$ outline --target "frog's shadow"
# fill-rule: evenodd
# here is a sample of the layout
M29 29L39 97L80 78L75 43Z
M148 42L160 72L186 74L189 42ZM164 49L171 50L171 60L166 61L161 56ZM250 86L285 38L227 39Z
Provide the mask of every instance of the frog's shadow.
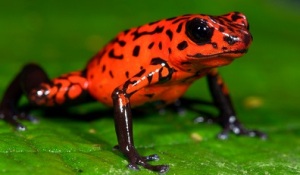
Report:
M38 112L38 118L46 118L57 119L59 120L63 118L72 121L76 120L79 121L90 122L103 119L104 118L108 118L113 120L114 112L113 108L98 108L88 111L84 113L77 113L75 109L73 112L72 108L64 107L41 108L35 108L29 105L23 105L20 109L28 113L34 112ZM179 114L184 110L188 110L192 109L194 112L208 116L211 114L197 108L190 108L194 105L198 107L195 103L199 104L204 103L198 100L194 101L188 101L182 100L183 105L173 104L166 106L161 109L155 110L155 107L151 106L143 106L136 108L132 108L132 115L135 121L138 120L142 120L148 117L155 115L163 115L160 110L166 111L173 113L175 118ZM82 132L78 130L77 126L74 126L75 129L71 130L77 135L81 135L83 138L88 139L89 142L94 143L100 143L104 149L110 150L114 144L106 140L102 139L95 135L92 135L88 133ZM114 148L113 151L115 154L122 157L122 154ZM175 121L176 125L181 121ZM207 103L206 105L211 105L211 103ZM72 125L68 127L73 127Z
M97 120L104 118L113 118L114 114L114 112L113 108L108 108L110 107L98 109L94 109L87 112L82 113L78 113L68 109L69 108L60 108L54 107L56 108L48 108L41 111L43 116L43 117L50 118L62 118L62 117L67 119L84 121L89 122ZM132 114L133 116L145 117L146 117L152 113L153 112L148 111L144 111L140 109L132 109Z
M101 119L105 118L109 118L113 119L114 113L114 112L113 108L109 107L96 109L92 109L88 111L82 112L71 110L75 107L52 107L36 108L27 104L20 106L20 111L26 111L24 112L30 115L32 115L36 118L44 118L61 119L76 120L90 122ZM154 110L153 110L152 106L151 108L143 106L143 107L134 108L130 111L132 111L132 115L135 119L142 119L147 117L151 115L152 114L159 113L160 110L164 110L170 107L167 107L162 109Z
M169 111L179 115L189 110L195 112L199 115L204 115L202 116L211 117L215 115L210 112L208 112L200 108L199 105L209 106L213 107L214 105L210 102L204 100L198 99L185 98L181 98L176 102L172 104L168 105L161 108L157 108L157 106L153 105L146 105L132 109L132 115L135 120L142 119L150 116L153 114L160 114L165 112L163 111ZM68 108L70 107L57 107L43 108L37 109L29 105L23 105L21 108L22 110L28 112L26 113L31 113L31 111L39 110L41 117L52 118L63 118L73 120L77 120L89 122L101 119L102 118L113 118L114 114L114 109L109 107L89 110L88 112L81 112L79 113L71 109L75 107Z

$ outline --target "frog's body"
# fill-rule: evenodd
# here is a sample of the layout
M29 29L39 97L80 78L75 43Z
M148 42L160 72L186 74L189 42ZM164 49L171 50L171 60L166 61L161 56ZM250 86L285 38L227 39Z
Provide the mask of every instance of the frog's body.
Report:
M96 100L108 106L114 107L116 128L119 148L129 160L131 168L137 168L138 164L155 171L165 172L168 166L151 166L146 161L157 159L157 156L141 157L137 152L133 143L132 130L131 107L141 105L147 102L159 101L168 104L173 102L183 95L190 85L196 80L204 76L208 77L208 81L215 105L219 108L222 119L221 125L224 129L221 135L225 137L230 130L238 134L243 134L265 136L261 133L244 129L235 117L235 113L231 104L227 89L217 71L216 67L227 65L246 52L252 41L252 37L248 30L248 23L244 15L238 12L234 12L221 16L197 15L186 15L154 22L122 32L90 60L84 70L70 73L54 79L50 80L39 66L32 64L25 66L8 88L1 103L0 110L2 118L20 129L24 128L13 115L23 118L14 111L20 97L23 91L33 105L56 106L68 104L85 102L91 100Z

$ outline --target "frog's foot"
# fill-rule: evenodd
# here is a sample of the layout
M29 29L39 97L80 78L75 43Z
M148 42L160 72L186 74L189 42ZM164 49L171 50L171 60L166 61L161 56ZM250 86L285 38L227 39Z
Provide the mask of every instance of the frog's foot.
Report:
M202 117L197 117L195 120L196 123L217 123L222 126L222 131L216 136L220 139L224 140L228 138L230 133L232 133L236 135L240 135L252 137L257 137L261 139L267 139L267 135L264 133L260 131L256 130L250 130L244 127L240 122L235 116L225 117L220 117L204 116L206 117L200 116Z
M167 165L151 165L147 162L152 161L157 161L159 160L159 156L156 154L151 155L147 156L140 156L137 152L136 150L132 150L131 152L127 154L128 160L129 161L128 168L132 169L133 170L139 170L139 166L142 166L147 169L151 171L162 173L164 173L168 171L169 170L169 166ZM119 151L119 147L117 146L115 146L114 149L118 149Z
M196 123L209 123L207 124L217 123L219 124L220 123L220 119L211 115L208 113L202 111L201 113L202 115L195 118L194 121Z
M250 130L244 127L235 116L230 116L228 119L228 120L223 121L222 119L220 124L223 128L222 131L219 133L217 137L220 139L227 139L229 135L229 133L233 133L236 135L242 135L252 137L257 137L261 139L267 139L267 135L264 133L260 131L256 130Z
M159 156L155 154L147 156L143 156L135 155L134 157L130 157L129 162L128 168L135 170L139 170L139 169L138 165L143 166L145 168L155 172L164 173L168 171L169 167L168 165L151 165L147 162L150 161L155 161L159 160Z
M27 129L26 128L20 121L29 121L33 123L37 123L39 121L36 118L31 115L27 114L29 113L22 112L18 113L10 112L6 110L0 110L0 119L4 120L5 121L15 128L15 129L19 131L23 131Z

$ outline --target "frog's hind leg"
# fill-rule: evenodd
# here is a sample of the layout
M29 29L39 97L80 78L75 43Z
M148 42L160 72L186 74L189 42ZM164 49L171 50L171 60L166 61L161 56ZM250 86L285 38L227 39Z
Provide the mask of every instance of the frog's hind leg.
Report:
M27 96L30 102L35 105L42 106L68 106L85 102L93 100L88 92L88 80L86 79L86 75L85 71L76 71L66 74L62 75L48 82L43 82L36 86L29 87L28 90L24 90L27 92Z
M23 68L17 75L13 80L6 90L3 96L2 100L0 104L0 119L4 120L13 126L18 130L25 130L25 127L18 121L21 120L37 121L32 117L23 112L18 112L17 107L20 99L22 95L26 95L31 105L46 106L55 106L69 103L72 101L78 102L81 100L86 99L87 94L86 90L87 86L87 81L85 77L84 71L74 72L70 74L66 75L50 80L47 75L41 67L35 64L26 64Z

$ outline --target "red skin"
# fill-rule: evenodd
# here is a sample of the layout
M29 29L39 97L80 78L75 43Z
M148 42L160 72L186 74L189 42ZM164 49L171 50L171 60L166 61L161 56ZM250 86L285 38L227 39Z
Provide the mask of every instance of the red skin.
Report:
M151 59L157 57L161 58L171 67L177 71L173 73L172 78L167 83L161 84L157 84L158 80L157 74L153 74L153 80L150 84L146 81L134 86L130 86L128 91L137 91L130 98L130 102L131 106L139 106L147 102L151 102L161 100L167 104L173 102L183 95L193 81L205 76L213 68L229 64L236 58L242 56L244 52L240 53L229 53L248 49L251 43L251 35L246 28L248 24L244 15L235 21L232 21L232 17L236 13L230 13L220 17L213 17L205 15L194 15L180 16L171 20L161 20L151 25L148 24L119 33L114 40L109 43L90 60L86 67L87 73L86 80L81 76L75 77L67 81L57 78L53 80L54 84L58 82L63 84L64 88L60 88L57 93L57 87L51 87L45 85L50 94L57 94L56 99L52 100L52 96L43 96L43 102L37 104L42 105L51 106L55 105L54 101L59 104L63 104L67 93L69 98L74 99L81 94L82 89L87 90L92 97L104 104L108 106L113 106L111 95L115 89L140 72L141 68L145 69L144 77L146 77L152 72L160 68L160 65L154 66L150 64ZM196 18L200 18L207 21L208 25L215 29L210 43L216 43L218 48L214 48L212 44L199 45L193 42L185 33L186 32L184 27L188 21ZM159 27L163 27L163 32L148 35L144 35L136 39L133 33L137 32L140 33L153 31ZM242 42L237 42L232 45L224 41L225 35L232 35ZM178 44L186 40L188 47L182 50L177 49ZM80 86L69 88L69 82L81 81ZM188 57L188 55L194 55L200 52L205 58L198 58ZM109 53L113 49L113 54L117 56L122 55L122 59L111 58ZM136 46L140 47L138 54L133 57L133 51ZM167 29L172 32L172 41L166 33ZM176 31L181 24L182 28L179 33ZM124 41L127 44L121 46L120 41ZM152 41L154 44L150 49L148 48ZM175 20L180 20L178 23L172 24ZM133 79L137 80L141 80L141 76ZM192 64L181 64L184 62L189 62ZM147 97L146 94L151 94L151 98ZM219 31L220 26L225 31ZM248 37L246 42L244 42L244 37ZM169 74L165 70L162 74ZM223 21L223 26L218 22ZM32 98L37 97L34 93ZM161 42L161 48L158 46ZM31 101L39 101L35 99ZM232 28L229 31L228 27ZM199 75L195 76L196 72Z
M20 130L26 129L18 120L22 119L33 120L30 116L15 112L22 93L27 96L31 104L38 106L56 106L67 105L95 100L114 108L114 116L116 132L118 140L118 148L128 160L130 168L135 169L140 165L150 170L163 173L168 170L168 165L160 165L152 166L147 162L158 159L158 155L140 156L133 143L131 107L139 106L145 103L159 101L166 105L175 101L180 98L194 81L202 77L207 77L209 87L213 100L213 104L219 109L220 115L218 122L223 129L218 137L222 139L227 138L230 132L239 135L257 136L263 138L267 136L261 132L244 128L237 118L230 99L228 90L216 68L229 64L235 59L245 54L252 41L252 36L248 30L249 26L245 16L237 11L221 16L199 15L187 15L162 20L125 31L120 33L91 59L83 70L69 73L50 80L44 71L38 66L34 64L29 64L25 66L8 87L0 104L0 117Z
M87 67L87 75L89 83L88 89L90 93L94 97L99 101L109 106L112 106L112 100L111 95L115 88L121 85L128 79L124 73L129 70L129 77L131 77L139 72L141 67L145 68L148 73L158 68L150 66L150 58L159 57L165 60L169 65L177 70L172 76L172 80L165 84L161 85L143 85L136 87L132 87L132 91L139 89L130 99L131 106L139 106L146 102L153 101L162 100L169 103L173 102L184 94L193 81L202 77L208 72L210 68L221 66L228 64L235 58L241 56L241 54L236 54L228 55L224 58L206 59L202 60L191 58L187 58L187 55L193 55L199 52L204 55L209 55L222 54L224 51L220 48L226 47L230 50L240 50L247 49L250 43L239 42L231 46L223 41L224 33L233 34L233 32L228 31L220 32L217 30L221 25L217 23L209 22L209 25L215 29L211 42L218 43L218 49L213 48L211 44L200 46L191 41L185 34L184 28L180 33L175 32L179 24L171 24L175 19L170 21L162 20L154 25L144 25L138 28L131 28L126 34L122 32L115 37L119 41L126 41L126 45L122 47L118 42L109 43L104 49L90 61ZM133 41L134 35L131 34L136 31L140 32L147 31L154 31L158 26L163 26L165 31L168 29L173 32L172 42L164 32L152 35L147 35L139 38ZM187 20L198 17L209 21L209 16L193 15L189 16L181 17L176 18L189 18L182 22L184 27ZM115 59L110 59L108 51L114 48L115 55L124 55L123 60ZM177 48L177 44L185 40L188 42L188 47L180 52ZM238 28L242 28L248 24L246 20L242 18L236 22ZM140 51L137 57L132 56L133 49L136 45L140 45ZM194 75L198 71L202 71L201 76L184 82L181 81ZM190 66L182 66L180 63L185 61L191 61L195 63ZM243 38L248 31L244 30L245 33L234 33L234 35ZM106 72L102 73L101 69L104 64L106 67ZM145 97L145 94L155 94L152 98ZM155 43L151 49L148 49L149 43ZM112 71L114 78L110 77L108 69ZM157 46L161 41L162 50ZM103 50L107 50L106 54L102 54ZM231 21L231 14L227 17ZM170 54L168 51L169 47L172 51ZM187 72L186 69L193 69ZM100 58L100 63L97 62Z

